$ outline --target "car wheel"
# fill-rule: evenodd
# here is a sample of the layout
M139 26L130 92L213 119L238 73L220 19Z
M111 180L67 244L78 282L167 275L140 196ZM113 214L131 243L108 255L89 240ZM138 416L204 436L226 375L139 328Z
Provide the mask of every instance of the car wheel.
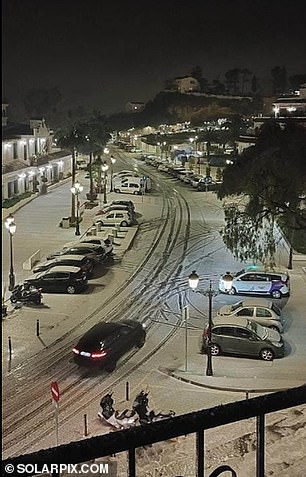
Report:
M216 344L212 343L211 346L211 355L213 356L217 356L221 354L221 348Z
M279 290L275 290L271 292L271 295L273 298L280 299L282 295L280 291Z
M120 192L119 189L114 189L115 194L116 193L119 193Z
M41 298L40 297L38 298L34 301L34 304L39 305L41 304Z
M76 293L76 289L75 286L71 285L70 284L67 288L67 292L70 294L74 294Z
M272 361L274 358L274 354L272 350L268 348L265 348L261 350L259 355L262 360L268 361Z
M231 287L230 291L229 289L229 294L231 295L235 295L237 293L237 289L236 291L235 287Z
M129 226L127 225L129 224L125 221L122 221L120 225L120 226L125 227Z
M111 362L105 366L105 370L109 373L113 372L116 368L117 363L115 362L117 361L112 361L114 362Z
M17 303L17 301L16 297L11 296L10 299L11 303L14 303L12 304Z

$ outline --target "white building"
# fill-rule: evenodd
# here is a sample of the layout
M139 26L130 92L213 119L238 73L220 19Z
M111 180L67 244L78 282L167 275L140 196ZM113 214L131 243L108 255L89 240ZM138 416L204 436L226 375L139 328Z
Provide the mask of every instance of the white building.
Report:
M30 124L9 123L7 115L8 103L2 103L2 201L18 196L26 192L33 193L41 191L42 182L48 184L56 182L66 175L71 171L71 155L62 151L52 149L52 132L47 126L43 118L30 120Z
M184 76L182 77L178 77L174 78L174 83L178 92L183 93L199 92L201 89L200 84L198 80L191 76Z

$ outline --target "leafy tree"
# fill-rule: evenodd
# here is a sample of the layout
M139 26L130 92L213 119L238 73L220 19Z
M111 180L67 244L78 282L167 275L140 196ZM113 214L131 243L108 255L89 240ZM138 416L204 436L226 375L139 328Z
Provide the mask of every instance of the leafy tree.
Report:
M251 81L251 92L254 94L256 94L258 90L258 81L256 76L254 74Z
M231 212L226 215L226 225L223 231L223 239L230 250L239 258L261 257L263 262L266 256L271 257L273 250L273 238L271 230L275 220L280 219L286 223L288 229L301 230L306 230L306 209L301 207L301 199L306 195L306 129L293 123L282 129L276 122L272 121L263 126L260 132L255 146L246 149L234 164L224 170L223 175L223 182L218 192L218 197L222 199L235 196L233 200L237 205L237 196L246 198L243 208L233 205ZM255 251L253 242L255 236L257 241L259 236L263 238L263 243L258 244ZM272 225L267 230L267 224ZM241 251L242 255L238 254L237 250Z
M273 93L277 95L285 92L287 88L287 74L286 69L284 66L280 67L281 66L275 66L271 71L272 78L273 84Z
M226 72L225 75L226 83L228 91L233 94L237 94L240 76L240 71L242 71L238 68L234 68Z
M213 79L212 84L212 85L210 88L210 93L215 94L224 94L226 89L224 84L218 79L220 78L215 78L217 79Z
M247 89L246 86L250 81L250 80L252 73L249 69L245 68L244 68L240 70L241 84L241 93L242 95L245 94Z

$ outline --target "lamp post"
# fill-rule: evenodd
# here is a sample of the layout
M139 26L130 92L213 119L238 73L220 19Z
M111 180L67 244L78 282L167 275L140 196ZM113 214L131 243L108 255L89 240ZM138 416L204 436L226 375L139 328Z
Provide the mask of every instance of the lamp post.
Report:
M76 222L75 235L79 236L80 235L79 220L79 209L80 205L79 200L79 195L83 190L83 185L81 185L77 180L71 188L72 195L73 194L76 198L77 203L76 204Z
M217 294L212 288L212 283L210 279L209 289L203 291L201 290L196 290L199 282L199 277L194 270L189 277L189 286L195 291L204 295L208 297L209 301L208 325L207 332L207 359L206 376L213 376L212 360L211 347L211 340L212 318L212 298Z
M113 192L113 167L116 162L116 160L111 154L110 158L111 164L111 177L110 188L110 192Z
M109 167L105 161L101 167L102 172L104 172L104 196L103 203L106 204L107 202L106 187L107 175L107 171Z
M9 233L10 241L10 262L9 283L9 289L11 292L14 288L15 284L15 278L13 266L13 235L15 234L16 230L16 225L14 221L14 218L11 213L7 218L5 222L5 226Z

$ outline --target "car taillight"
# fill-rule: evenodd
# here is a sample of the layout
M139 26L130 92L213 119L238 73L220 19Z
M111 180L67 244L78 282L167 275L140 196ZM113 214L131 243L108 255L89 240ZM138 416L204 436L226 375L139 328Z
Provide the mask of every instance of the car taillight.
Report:
M106 354L106 351L100 351L102 352L91 353L91 358L95 359L99 359L105 356L106 356L107 352Z
M81 352L76 348L73 348L72 352L73 350L73 353L78 354Z

